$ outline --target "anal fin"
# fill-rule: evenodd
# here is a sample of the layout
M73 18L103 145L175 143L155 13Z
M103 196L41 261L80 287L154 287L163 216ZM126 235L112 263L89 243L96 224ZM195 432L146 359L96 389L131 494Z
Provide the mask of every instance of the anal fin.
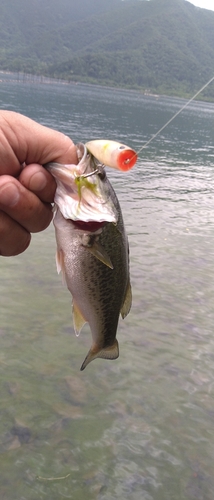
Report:
M86 320L83 316L80 310L75 302L73 300L73 321L75 333L76 336L78 337L80 333L82 328L86 322Z

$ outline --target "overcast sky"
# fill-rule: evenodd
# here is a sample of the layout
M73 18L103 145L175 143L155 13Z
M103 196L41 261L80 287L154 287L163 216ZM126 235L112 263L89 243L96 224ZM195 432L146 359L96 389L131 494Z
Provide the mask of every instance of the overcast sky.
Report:
M203 8L209 9L214 11L214 0L187 0L196 6Z

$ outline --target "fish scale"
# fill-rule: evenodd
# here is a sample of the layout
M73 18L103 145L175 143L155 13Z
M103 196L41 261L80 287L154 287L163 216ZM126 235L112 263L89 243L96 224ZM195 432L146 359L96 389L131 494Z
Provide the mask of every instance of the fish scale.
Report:
M125 293L129 284L128 259L128 254L122 233L111 223L107 223L100 236L100 242L107 251L115 269L111 269L94 257L81 243L81 239L84 231L75 228L71 221L66 221L58 210L54 222L59 249L65 247L65 240L70 239L70 245L67 250L64 260L64 269L67 286L73 297L74 301L79 307L82 315L89 324L92 332L93 341L96 348L100 351L114 344L117 330L119 316L124 300Z
M57 187L55 199L56 207L54 222L57 245L57 265L58 271L62 270L65 282L72 296L74 329L77 336L78 336L85 322L89 323L92 335L92 345L81 367L81 371L95 358L115 359L120 355L116 336L120 312L123 318L128 314L131 306L131 290L129 274L129 256L128 241L125 230L121 209L116 195L105 173L103 166L96 164L93 156L89 154L84 146L80 144L78 148L80 159L78 166L70 165L49 164L48 168L57 181ZM67 207L68 192L74 196L76 202L75 187L76 183L75 168L78 173L79 202L77 207L71 200ZM83 182L87 175L87 183ZM74 212L74 220L71 219Z

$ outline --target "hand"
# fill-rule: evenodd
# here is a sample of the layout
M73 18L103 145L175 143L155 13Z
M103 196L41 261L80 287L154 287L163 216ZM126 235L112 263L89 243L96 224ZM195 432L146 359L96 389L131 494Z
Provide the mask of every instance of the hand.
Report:
M0 111L0 254L4 256L16 255L22 252L30 245L31 233L44 230L52 220L52 207L56 186L54 178L42 165L49 162L70 163L77 163L76 147L68 137L61 133L43 126L20 114L8 111Z

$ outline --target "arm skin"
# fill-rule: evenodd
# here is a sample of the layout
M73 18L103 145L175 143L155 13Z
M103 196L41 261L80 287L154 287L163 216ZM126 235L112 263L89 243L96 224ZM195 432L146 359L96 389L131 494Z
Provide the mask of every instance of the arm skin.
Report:
M70 163L77 164L76 148L70 138L59 132L45 127L22 115L11 111L0 111L0 255L7 256L17 255L22 252L30 245L31 233L42 231L48 226L52 219L52 209L51 205L53 201L56 187L55 181L49 172L44 169L42 165L49 162Z

